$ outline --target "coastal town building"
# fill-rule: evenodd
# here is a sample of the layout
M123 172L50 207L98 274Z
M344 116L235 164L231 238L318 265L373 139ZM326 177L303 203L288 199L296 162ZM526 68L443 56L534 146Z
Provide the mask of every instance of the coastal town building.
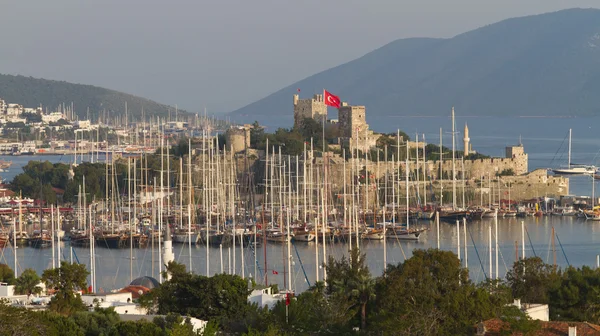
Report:
M43 122L48 124L51 123L55 123L59 121L60 119L64 119L66 117L60 112L56 111L48 114L42 114L42 120Z
M6 115L9 116L17 116L21 115L24 111L24 109L22 105L18 104L8 104L6 108Z

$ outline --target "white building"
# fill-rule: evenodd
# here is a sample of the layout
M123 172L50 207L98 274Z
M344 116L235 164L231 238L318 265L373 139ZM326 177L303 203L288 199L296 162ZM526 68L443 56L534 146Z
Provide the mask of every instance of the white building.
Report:
M60 112L52 112L49 114L43 114L42 117L42 121L47 124L50 123L59 121L60 119L64 119L64 115Z
M286 294L284 293L276 294L272 294L271 286L266 288L254 289L251 293L248 298L248 303L256 303L260 307L267 307L270 309L272 309L278 301L285 300Z
M12 116L17 116L23 113L24 109L22 105L18 104L8 104L8 105L6 109L6 114Z
M546 304L541 304L521 303L520 299L515 299L512 305L518 308L529 316L531 319L536 320L545 321L549 321L549 306Z
M83 302L92 310L97 306L101 308L107 308L111 307L119 314L124 314L143 315L147 314L147 310L141 307L137 304L133 302L132 295L129 291L125 293L117 293L95 294L87 294L81 296Z
M91 124L90 120L79 120L75 122L75 125L77 129L84 129L86 130L90 128Z

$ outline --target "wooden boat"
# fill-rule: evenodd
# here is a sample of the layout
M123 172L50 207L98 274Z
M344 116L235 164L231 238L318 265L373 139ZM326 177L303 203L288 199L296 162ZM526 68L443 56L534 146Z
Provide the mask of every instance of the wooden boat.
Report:
M296 232L295 230L293 237L293 241L307 242L314 241L315 237L314 233L306 230L297 230Z
M361 236L362 239L367 240L383 240L384 238L385 233L382 229L378 229L368 228Z
M409 229L407 230L405 226L397 226L395 227L387 228L386 233L386 238L390 239L409 240L418 240L422 233L426 231L424 228L420 229Z
M482 218L487 219L494 219L498 217L498 210L496 209L486 209L482 215Z
M9 235L5 233L1 232L3 233L0 233L0 248L3 248L10 243L9 240Z
M16 240L16 245L19 246L24 246L28 244L30 238L28 233L24 231L18 232L20 231L17 231L15 236L15 232L11 232L10 237L10 242L13 243L13 240L17 239Z
M82 230L72 230L69 235L70 237L70 244L71 246L80 247L89 247L90 241L90 239L86 231Z
M133 244L133 247L142 248L147 246L148 242L148 236L145 235L140 233L133 233L132 237L128 232L123 238L123 246L126 247L130 247L131 244Z
M116 249L125 247L125 238L122 234L118 233L109 233L101 232L103 233L96 234L94 238L95 240L95 246L108 248L112 249Z
M209 245L219 246L220 245L227 245L232 243L232 235L230 234L226 234L225 232L212 229L210 230L209 231L209 240L208 238ZM200 237L202 241L203 244L206 244L206 230L200 230Z
M42 230L41 232L39 231L34 231L34 232L29 240L29 245L34 248L46 248L51 246L52 244L52 238L50 234L47 230Z
M440 213L440 220L448 222L454 222L457 220L462 220L465 218L469 218L471 212L463 210L458 210L460 211L452 211Z
M181 230L177 230L173 233L172 238L173 243L188 244L189 241L191 241L191 244L195 245L200 239L200 234L197 232L185 230L179 229Z
M279 243L283 243L287 242L289 238L288 238L286 234L276 229L269 229L271 230L266 230L266 238L267 242Z

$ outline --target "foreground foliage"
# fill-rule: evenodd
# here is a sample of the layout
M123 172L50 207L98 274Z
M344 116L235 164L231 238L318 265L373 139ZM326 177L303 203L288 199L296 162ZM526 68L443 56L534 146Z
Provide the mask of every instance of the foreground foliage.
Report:
M0 336L55 336L90 336L95 335L118 336L122 335L135 336L175 336L214 335L209 333L202 334L194 333L191 324L179 316L175 315L139 321L121 321L117 313L112 309L104 309L98 308L93 312L78 312L69 317L48 311L42 312L7 306L0 303Z

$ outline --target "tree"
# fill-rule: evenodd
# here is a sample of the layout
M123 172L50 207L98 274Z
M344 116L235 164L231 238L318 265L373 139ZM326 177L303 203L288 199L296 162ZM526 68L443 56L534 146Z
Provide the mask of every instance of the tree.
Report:
M163 330L159 327L151 322L143 321L126 321L128 322L122 321L115 324L111 329L108 335L111 336L119 336L123 335L134 336L163 336L164 334Z
M244 313L248 305L247 300L249 292L247 282L239 276L224 274L220 274L209 277L183 272L183 265L174 262L167 265L167 272L172 273L172 278L141 298L140 303L144 306L151 309L155 307L158 314L176 313L181 315L194 317L205 320L214 320L218 322L229 319L237 318Z
M514 170L511 168L507 168L498 173L496 173L496 176L514 176L515 174Z
M252 124L252 128L250 130L250 144L252 148L261 149L263 149L266 136L265 135L264 129L263 127L259 125L258 121L256 121Z
M80 311L71 315L71 319L83 330L85 330L85 335L107 335L113 326L119 322L119 315L115 312L113 308L102 308L96 307L93 312L85 311Z
M16 279L15 286L15 292L22 295L27 294L29 298L29 296L33 294L37 294L41 293L42 289L39 285L41 280L36 271L30 268L24 270L22 274Z
M338 295L342 298L351 302L353 306L359 307L360 313L361 329L366 331L367 309L367 304L371 301L375 299L375 282L370 273L365 263L365 255L361 253L356 247L351 250L349 260L344 256L341 260L337 261L330 255L327 266L328 278L328 292L334 296Z
M83 264L71 264L63 261L60 268L50 269L45 270L42 276L42 281L46 284L48 288L52 288L56 291L49 304L49 309L62 314L69 315L75 312L87 309L79 296L74 292L86 289L86 279L89 273Z
M595 323L600 323L600 270L591 268L586 265L581 268L569 267L560 274L560 278L555 286L548 288L549 303L551 307L551 319L574 321L592 321Z
M14 272L8 265L1 263L0 264L0 282L6 283L10 285L14 284L15 280L14 276Z
M513 296L520 299L524 302L533 303L540 303L545 304L549 303L549 292L551 288L556 288L559 284L560 278L553 266L545 263L538 257L529 257L518 261L514 263L512 268L506 275L507 282L512 291Z
M488 288L474 285L468 278L468 271L460 266L460 261L453 252L434 249L413 251L413 256L401 264L387 268L385 277L381 278L377 285L376 300L372 314L374 329L390 335L400 334L407 335L459 335L468 334L474 324L498 315L497 307L508 303L495 298Z

